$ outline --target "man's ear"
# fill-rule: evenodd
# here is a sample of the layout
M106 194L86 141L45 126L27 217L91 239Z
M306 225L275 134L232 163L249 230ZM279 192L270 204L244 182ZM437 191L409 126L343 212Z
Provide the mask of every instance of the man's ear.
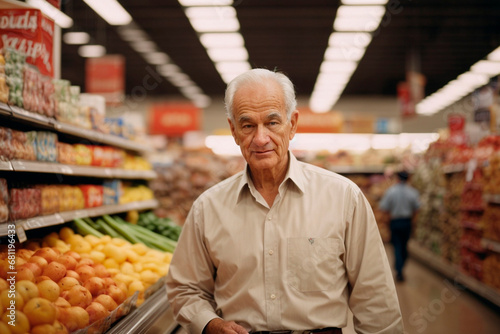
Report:
M289 136L289 140L292 140L294 137L297 130L298 124L298 120L299 114L298 110L294 110L291 115L290 121L291 127Z
M229 117L228 116L227 120L229 124L231 132L232 135L234 139L236 144L239 145L239 143L235 132L235 128L233 124L233 123Z

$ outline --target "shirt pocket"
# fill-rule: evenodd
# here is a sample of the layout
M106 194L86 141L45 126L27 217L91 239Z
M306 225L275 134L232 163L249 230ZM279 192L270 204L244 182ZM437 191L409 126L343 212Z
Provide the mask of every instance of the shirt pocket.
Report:
M333 287L335 280L336 263L339 262L338 254L339 250L339 240L334 238L308 238L302 237L300 238L288 238L287 243L287 281L290 286L302 292L324 291L329 290Z

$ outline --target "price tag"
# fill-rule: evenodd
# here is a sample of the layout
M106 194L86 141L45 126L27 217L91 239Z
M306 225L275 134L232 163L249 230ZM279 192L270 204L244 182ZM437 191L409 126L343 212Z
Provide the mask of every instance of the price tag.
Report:
M59 165L60 173L64 174L71 175L74 173L72 168L70 166L66 165Z
M19 242L23 243L23 242L27 241L27 237L25 233L25 231L22 225L20 224L16 224L16 229L17 237L19 241Z

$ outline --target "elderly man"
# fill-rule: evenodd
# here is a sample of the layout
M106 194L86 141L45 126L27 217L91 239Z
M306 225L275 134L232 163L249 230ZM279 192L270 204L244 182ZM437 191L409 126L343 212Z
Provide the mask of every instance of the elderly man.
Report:
M245 170L219 183L202 194L195 202L188 216L170 266L167 282L167 292L177 321L190 333L241 333L256 332L301 333L320 332L324 334L341 333L341 328L347 325L349 307L354 316L354 328L360 333L403 333L401 314L389 265L371 208L359 188L346 178L315 166L297 161L289 150L289 144L295 134L299 117L293 85L285 75L262 69L254 69L235 78L227 87L225 100L229 125L233 136L247 163Z

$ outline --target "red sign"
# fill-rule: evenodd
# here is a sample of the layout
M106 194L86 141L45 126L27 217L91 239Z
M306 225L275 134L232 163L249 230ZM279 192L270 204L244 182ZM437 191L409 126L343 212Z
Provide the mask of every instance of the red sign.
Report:
M114 105L121 104L124 98L125 80L125 58L121 55L107 55L99 58L88 58L86 62L86 92L97 94L104 96L107 104Z
M13 48L26 55L26 59L27 63L35 65L43 75L47 75L53 77L54 73L53 62L53 53L54 22L50 19L42 14L40 10L36 9L25 9L18 8L14 9L0 9L0 48Z
M306 108L299 108L299 112L298 127L297 132L302 133L335 133L342 132L343 120L342 115L338 113L334 112L320 113L313 113L310 109Z
M180 136L189 131L200 131L201 115L200 109L195 106L190 104L174 103L165 103L163 104L157 104L152 106L150 117L150 134L162 134L170 136Z
M56 8L59 9L61 8L61 0L45 0L49 3Z
M466 121L465 116L458 114L450 114L448 117L448 127L450 131L450 135L449 140L456 145L464 145L467 139L464 130Z

